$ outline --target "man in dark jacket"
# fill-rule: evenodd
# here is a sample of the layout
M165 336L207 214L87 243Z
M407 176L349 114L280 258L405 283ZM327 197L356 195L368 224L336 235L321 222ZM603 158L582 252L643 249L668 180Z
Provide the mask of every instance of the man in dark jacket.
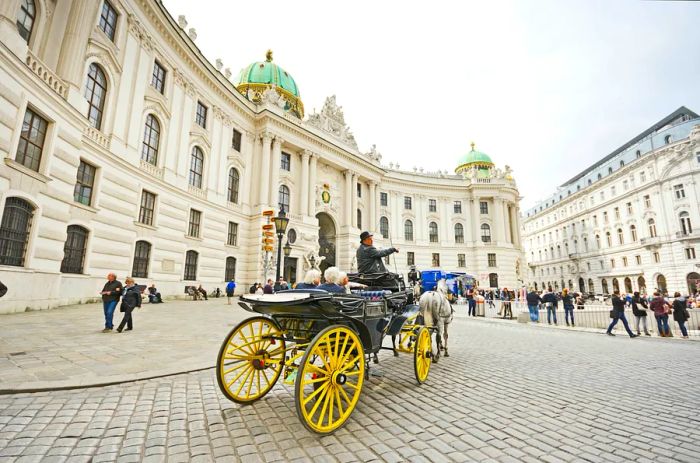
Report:
M530 315L531 321L537 323L539 320L539 304L542 303L542 299L538 293L532 289L526 296L527 303Z
M550 286L542 297L542 301L547 309L547 318L548 324L551 324L552 318L553 316L554 324L557 325L557 320L556 313L558 301L556 294L553 292Z
M361 244L356 253L358 269L358 273L388 273L388 271L384 265L382 258L391 254L400 252L397 248L378 249L373 246L373 236L369 231L365 231L360 234Z
M625 299L620 298L620 294L619 290L614 290L612 297L612 302L613 308L612 313L613 319L608 328L606 333L610 336L616 336L612 332L612 330L615 326L619 320L622 320L624 326L631 339L637 337L637 335L633 333L629 326L629 325L624 313L626 303Z
M119 310L124 313L123 318L116 331L120 333L123 331L126 325L126 331L129 331L133 329L133 320L132 313L137 307L141 307L141 287L137 286L132 278L128 277L125 280L125 285L122 291L122 302Z
M100 294L101 294L103 302L103 307L105 319L105 327L102 332L111 332L113 328L113 315L122 292L122 284L116 279L116 275L114 273L110 273L107 277L108 280Z

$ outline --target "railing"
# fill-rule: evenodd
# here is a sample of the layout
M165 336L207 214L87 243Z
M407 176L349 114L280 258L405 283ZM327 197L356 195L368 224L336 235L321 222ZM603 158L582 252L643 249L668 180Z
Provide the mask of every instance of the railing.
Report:
M91 140L95 142L101 146L107 149L109 144L108 138L100 131L92 126L87 126L84 132L84 135Z
M206 199L206 192L204 189L198 188L192 185L188 185L188 192L200 198L205 199Z
M687 232L683 232L683 231L675 233L676 238L683 239L695 239L700 238L700 233L696 229L695 231Z
M164 174L164 170L142 159L141 159L140 163L140 167L152 176L157 178L162 179Z
M644 246L650 246L659 245L661 241L661 238L657 236L653 237L649 237L641 238L640 240L640 244Z
M67 99L67 86L63 80L56 75L42 62L29 51L25 62L29 69L48 85L51 89L64 99Z

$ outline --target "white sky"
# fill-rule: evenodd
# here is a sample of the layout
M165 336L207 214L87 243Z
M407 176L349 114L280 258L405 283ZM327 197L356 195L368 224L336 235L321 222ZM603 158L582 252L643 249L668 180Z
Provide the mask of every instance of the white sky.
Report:
M362 152L375 143L384 163L399 162L402 168L454 169L458 157L469 149L472 140L500 166L511 165L523 199L521 209L526 209L558 186L680 106L700 112L700 2L642 2L622 0L457 2L313 1L276 1L245 3L220 0L162 0L174 18L183 13L198 35L196 44L212 62L220 57L235 75L250 62L263 60L267 48L274 50L274 60L296 79L307 114L321 108L325 97L335 94Z

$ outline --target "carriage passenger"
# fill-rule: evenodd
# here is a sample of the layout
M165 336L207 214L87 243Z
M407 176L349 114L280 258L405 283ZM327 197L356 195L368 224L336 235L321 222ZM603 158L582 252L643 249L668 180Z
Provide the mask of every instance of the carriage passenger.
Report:
M306 272L303 282L297 284L295 289L317 289L320 283L321 276L321 272L316 269L311 269Z
M324 290L331 293L337 293L341 294L346 292L345 288L339 284L341 276L341 271L336 267L330 267L325 270L324 275L325 282L315 289Z

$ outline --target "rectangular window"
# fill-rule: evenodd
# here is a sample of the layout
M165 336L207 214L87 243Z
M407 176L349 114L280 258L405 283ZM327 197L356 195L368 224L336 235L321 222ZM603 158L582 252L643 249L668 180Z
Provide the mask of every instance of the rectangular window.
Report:
M480 214L488 214L488 203L484 201L480 201L479 206L480 204Z
M151 84L159 93L164 94L164 88L166 72L164 68L160 64L157 60L154 63L152 78Z
M622 258L623 266L626 267L628 266L628 259L626 256Z
M659 252L654 252L653 255L653 259L655 263L659 263L660 261L660 256Z
M693 248L686 248L685 251L686 257L688 260L695 259L696 257L695 249Z
M429 199L429 212L437 212L437 208L436 201L435 199Z
M229 221L228 226L227 245L232 246L237 246L238 224L234 222L230 222Z
M151 226L153 225L153 221L154 211L155 205L156 195L145 190L143 190L142 193L138 222L143 224Z
M74 200L82 204L90 206L91 205L92 195L94 185L96 169L95 167L81 160L78 170L76 184L74 190Z
M590 271L591 271L591 263L589 262L587 262L587 270Z
M240 152L241 150L242 134L239 130L233 129L232 140L232 147L235 151Z
M462 212L462 205L461 201L454 201L454 213L457 214L461 214Z
M650 197L649 195L645 195L643 199L644 199L644 202L645 208L651 208L651 202Z
M380 192L380 205L385 207L388 206L388 194L385 192Z
M646 175L644 171L640 172L640 182L643 183L644 183L646 179Z
M198 238L200 235L201 213L200 211L194 209L190 209L190 214L188 230L188 236Z
M465 254L461 254L461 253L457 255L458 264L456 265L461 268L466 267L466 261Z
M361 198L362 196L362 184L358 182L356 185L357 195L358 198Z
M491 267L495 267L497 266L496 261L496 254L494 253L488 253L488 266Z
M614 258L610 260L611 264L611 268L615 268L616 265L615 260Z
M118 15L114 7L106 0L105 0L102 9L99 22L99 28L108 36L111 41L114 41L116 28L117 19Z
M405 196L404 199L404 208L407 210L411 210L412 208L412 198L408 196Z
M641 263L641 257L640 255L636 255L635 257L635 261L637 265L641 265L642 261Z
M46 120L41 117L29 108L27 108L24 117L17 151L15 161L34 171L39 171L43 148L48 124Z
M196 117L195 120L196 124L200 125L201 127L206 129L207 117L207 107L199 101L197 103Z
M618 207L615 207L614 209L615 217L616 219L620 219L620 212Z
M432 267L436 268L439 267L440 267L440 254L438 253L432 253Z
M628 215L632 215L633 213L632 203L630 202L629 201L626 205L627 209L627 213Z
M291 169L291 155L287 153L283 152L281 154L281 164L280 168L283 170L290 171Z
M604 223L608 223L609 222L608 215L607 211L604 211L603 214Z
M673 185L675 186L673 187L676 199L681 199L685 198L684 186L681 184L677 185Z
M414 252L407 252L407 265L410 266L415 265L415 256Z
M598 226L598 224L597 215L594 215L593 218L594 226Z

